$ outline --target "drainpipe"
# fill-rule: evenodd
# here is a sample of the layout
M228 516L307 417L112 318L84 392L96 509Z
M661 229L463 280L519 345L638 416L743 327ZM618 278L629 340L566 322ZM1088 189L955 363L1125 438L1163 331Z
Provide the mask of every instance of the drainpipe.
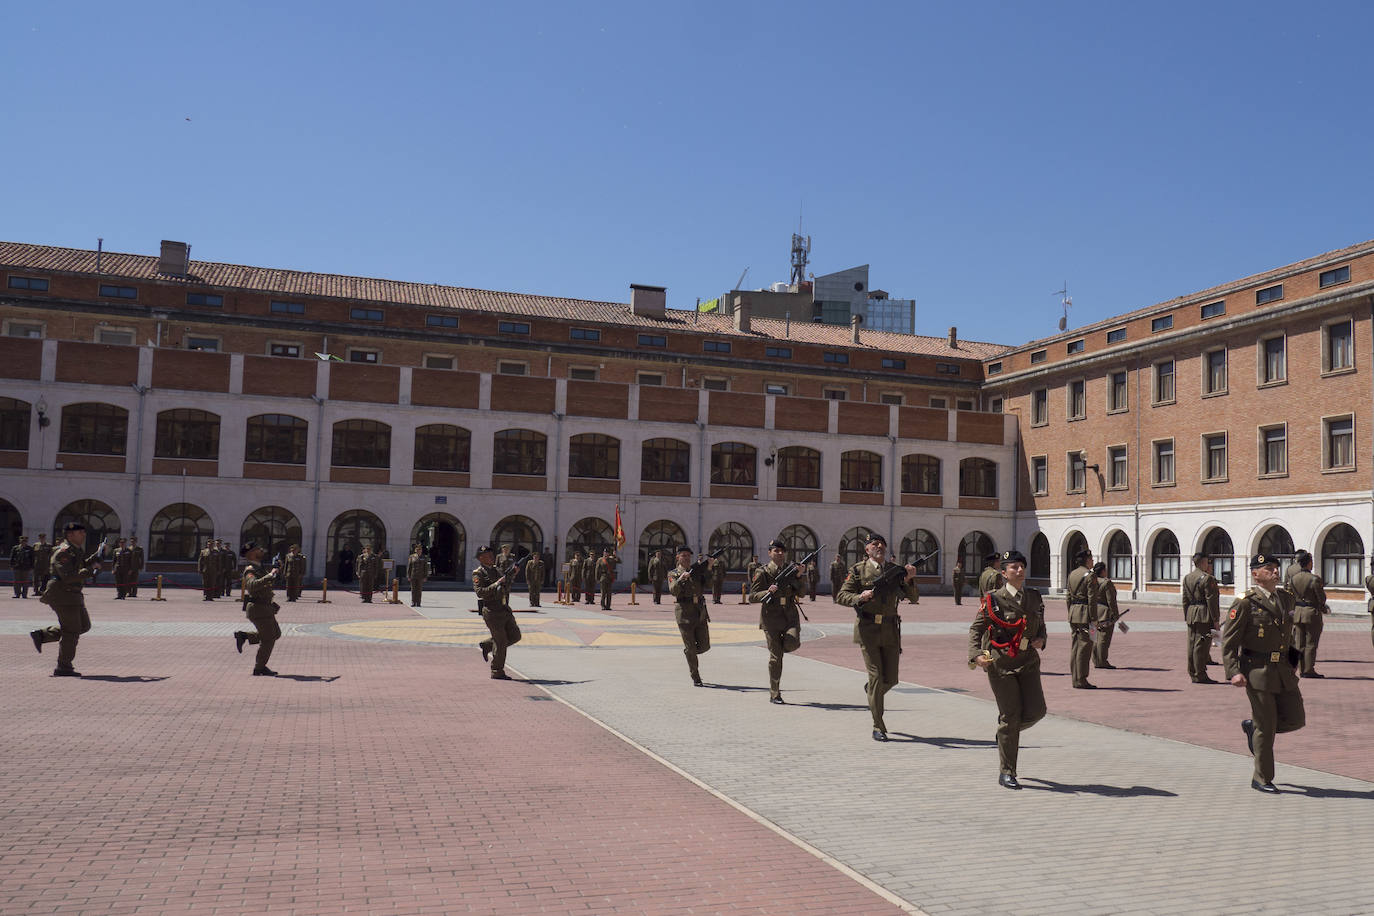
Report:
M1135 449L1137 457L1136 492L1133 509L1134 521L1134 548L1136 552L1136 559L1133 572L1133 599L1144 592L1144 576L1142 567L1146 560L1141 539L1140 516L1140 505L1141 493L1140 488L1141 470L1145 456L1141 441L1141 417L1142 411L1140 369L1140 359L1138 355L1135 362L1135 372L1137 380L1137 391L1135 408L1136 420L1136 430Z
M888 496L889 508L889 537L896 539L898 535L895 525L895 513L896 503L899 493L897 467L897 437L889 435L890 447Z
M311 398L317 405L316 432L316 468L313 492L312 519L310 539L309 557L318 559L318 540L322 469L324 465L324 459L322 448L323 423L325 400L312 393ZM328 558L324 556L323 563L318 567L320 578L324 577L327 568Z
M709 457L706 453L706 441L705 424L698 420L699 434L699 451L701 471L698 476L698 521L697 525L698 539L698 556L704 551L706 543L703 529L704 523L704 496L709 478Z
M561 491L559 485L559 477L561 466L562 423L566 415L554 412L553 416L556 422L556 430L554 454L553 503L553 533L554 563L557 568L561 568L561 560L559 556L559 548L561 528L560 523L560 501Z
M131 383L131 387L138 393L139 397L137 416L137 428L135 458L135 471L132 504L131 536L137 536L139 531L139 519L141 492L142 462L142 456L144 433L144 422L146 395L150 389L146 386L142 386L136 383Z

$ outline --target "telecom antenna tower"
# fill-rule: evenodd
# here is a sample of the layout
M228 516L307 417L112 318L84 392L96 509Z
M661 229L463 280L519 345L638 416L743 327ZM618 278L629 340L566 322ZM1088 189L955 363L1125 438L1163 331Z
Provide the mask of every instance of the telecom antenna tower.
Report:
M789 285L798 290L806 279L806 268L808 263L811 246L811 240L809 236L804 237L794 232L791 243L791 274Z

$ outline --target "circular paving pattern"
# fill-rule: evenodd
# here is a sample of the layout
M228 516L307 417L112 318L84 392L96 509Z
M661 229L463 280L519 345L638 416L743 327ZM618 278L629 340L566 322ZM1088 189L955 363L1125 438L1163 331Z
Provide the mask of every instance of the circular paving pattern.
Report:
M677 625L670 621L635 621L600 618L556 618L538 619L523 615L516 615L522 633L521 646L570 647L661 647L682 645ZM485 625L476 615L471 619L409 619L344 623L330 626L328 631L342 636L400 642L475 646L490 635ZM710 627L711 643L716 644L746 644L763 642L763 635L756 625L713 622Z

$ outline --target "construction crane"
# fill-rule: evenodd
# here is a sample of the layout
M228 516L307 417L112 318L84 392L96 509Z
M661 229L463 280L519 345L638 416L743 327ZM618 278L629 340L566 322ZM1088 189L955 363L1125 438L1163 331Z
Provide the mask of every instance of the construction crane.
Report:
M735 290L739 290L742 289L742 285L746 275L747 275L749 268L750 267L746 267L740 276L737 282L734 287Z

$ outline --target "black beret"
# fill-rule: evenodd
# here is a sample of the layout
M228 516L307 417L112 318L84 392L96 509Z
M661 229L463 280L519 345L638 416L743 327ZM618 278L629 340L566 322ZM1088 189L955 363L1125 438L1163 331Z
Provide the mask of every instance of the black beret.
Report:
M77 521L73 521L65 525L62 532L66 533L79 530L83 531L87 530L85 525Z
M254 540L248 540L241 545L239 553L241 557L246 557L248 553L258 548L258 546Z
M1018 550L1014 549L1003 552L999 556L1000 565L1004 566L1013 563L1020 563L1024 566L1027 562L1025 555Z
M690 554L694 552L691 547L685 544L684 544L677 547L675 553L680 554L684 552Z
M1074 556L1075 562L1080 562L1091 557L1093 552L1089 549L1085 548L1078 551Z
M1279 566L1279 559L1273 555L1255 554L1250 561L1249 566L1252 570L1270 565Z
M867 544L880 543L886 546L887 543L885 537L876 532L871 532L866 541Z
M491 552L495 552L494 548L490 545L482 545L477 548L475 555L479 556L484 553Z
M774 538L768 545L769 549L779 549L788 550L788 545L780 539Z

